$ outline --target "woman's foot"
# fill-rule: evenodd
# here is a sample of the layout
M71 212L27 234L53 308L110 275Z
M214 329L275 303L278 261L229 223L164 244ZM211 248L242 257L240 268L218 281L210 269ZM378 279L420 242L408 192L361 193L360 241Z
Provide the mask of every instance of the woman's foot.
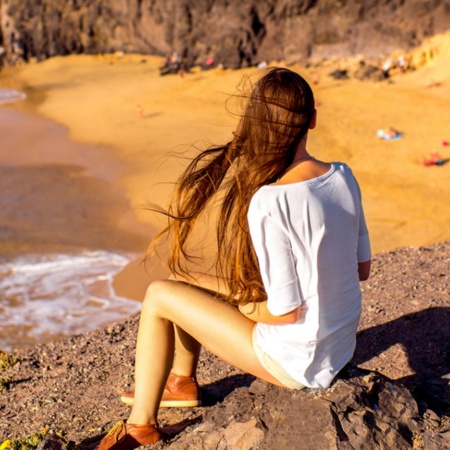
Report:
M200 391L196 379L193 377L180 376L172 373L169 376L165 387L160 405L161 408L192 407L201 405ZM125 392L121 397L122 402L128 405L133 405L134 399L134 392Z
M118 422L102 440L96 450L132 450L142 445L148 445L153 444L161 440L161 433L157 424L145 425L141 425L129 424L123 421Z

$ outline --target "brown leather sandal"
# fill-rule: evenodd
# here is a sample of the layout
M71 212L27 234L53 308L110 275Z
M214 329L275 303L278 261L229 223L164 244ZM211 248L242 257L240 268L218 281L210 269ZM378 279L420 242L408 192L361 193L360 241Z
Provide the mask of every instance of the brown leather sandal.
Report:
M96 450L132 450L142 445L151 445L161 440L161 433L157 424L141 425L129 424L122 420L114 425L114 426L102 440Z

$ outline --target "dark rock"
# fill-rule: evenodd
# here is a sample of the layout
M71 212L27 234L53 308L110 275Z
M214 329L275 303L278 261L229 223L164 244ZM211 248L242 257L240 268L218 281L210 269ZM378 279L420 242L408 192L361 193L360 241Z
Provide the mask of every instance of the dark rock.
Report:
M240 67L265 61L284 60L289 63L363 54L373 58L400 48L405 50L418 45L425 37L448 30L450 21L450 9L447 0L436 0L425 2L421 0L386 0L382 2L351 0L344 1L324 0L269 0L262 2L255 0L81 0L66 2L55 0L2 0L0 10L0 60L9 65L35 57L39 60L53 56L75 53L135 52L147 54L164 55L176 52L188 65L199 64L212 57L217 63L229 67Z
M357 69L353 74L353 77L360 80L365 80L380 81L385 78L384 74L381 68L371 64L367 64L362 61Z
M48 434L42 441L37 448L37 450L70 450L70 446L68 445L64 439L54 434Z
M224 402L213 407L207 412L201 424L186 431L167 447L173 449L214 449L218 448L240 450L252 448L277 449L283 450L335 448L341 450L361 448L368 449L412 449L414 436L419 430L419 414L417 405L411 394L404 386L376 373L365 371L354 367L347 370L342 377L330 389L294 391L276 387L258 380L253 382L250 387L237 389L226 398Z
M445 376L447 377L426 380L419 384L413 391L414 396L424 401L428 407L442 415L446 415L450 416L450 375Z
M348 79L349 77L348 72L347 70L337 69L328 74L331 75L329 76L337 80Z

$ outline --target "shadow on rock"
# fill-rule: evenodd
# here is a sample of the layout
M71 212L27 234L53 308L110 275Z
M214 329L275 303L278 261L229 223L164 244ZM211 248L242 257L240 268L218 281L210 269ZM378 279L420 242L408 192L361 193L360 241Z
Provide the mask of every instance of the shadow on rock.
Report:
M254 382L256 378L249 374L237 374L217 381L201 388L202 398L202 406L206 407L215 405L222 402L225 398L237 388L244 387L249 387Z
M428 404L433 404L443 412L449 410L450 401L443 401L449 398L449 380L443 377L450 373L450 329L449 325L450 317L450 308L444 307L436 307L403 316L390 322L363 330L358 333L356 349L352 364L361 364L381 354L395 344L401 344L407 355L409 364L414 373L398 380L411 390Z

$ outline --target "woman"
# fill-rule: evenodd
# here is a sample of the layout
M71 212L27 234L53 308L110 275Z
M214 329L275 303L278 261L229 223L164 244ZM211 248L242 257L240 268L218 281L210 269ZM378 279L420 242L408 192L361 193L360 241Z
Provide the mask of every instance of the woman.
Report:
M307 82L297 74L285 68L271 68L253 87L231 143L203 151L190 164L178 183L168 212L169 224L166 232L172 244L169 265L174 275L168 280L154 282L148 288L142 308L136 351L135 393L122 398L134 405L127 422L119 422L101 442L99 449L129 449L154 443L161 439L156 417L160 406L181 406L200 404L195 374L201 344L229 363L268 382L293 389L307 387L327 387L339 371L352 357L361 304L359 281L368 279L370 268L370 248L358 185L346 164L321 162L309 154L306 147L308 131L315 128L317 116L313 94ZM204 274L189 274L185 264L190 256L187 244L197 218L218 198L221 207L217 225L217 278Z

